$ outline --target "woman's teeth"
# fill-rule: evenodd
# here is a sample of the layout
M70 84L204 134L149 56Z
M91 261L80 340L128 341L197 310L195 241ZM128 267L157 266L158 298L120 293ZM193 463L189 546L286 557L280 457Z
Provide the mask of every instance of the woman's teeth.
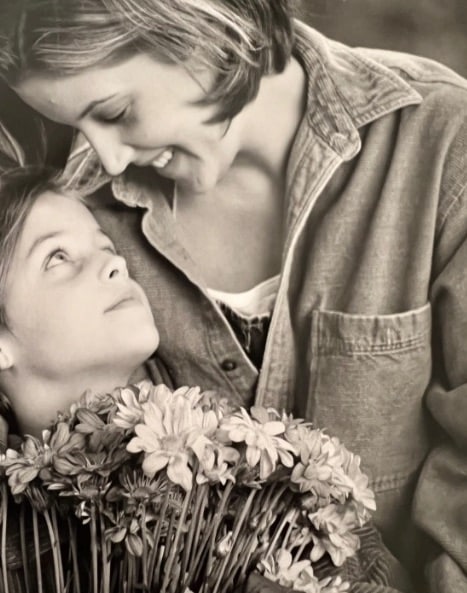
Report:
M163 153L154 160L152 161L152 165L156 168L163 168L172 160L174 153L173 149L166 149Z

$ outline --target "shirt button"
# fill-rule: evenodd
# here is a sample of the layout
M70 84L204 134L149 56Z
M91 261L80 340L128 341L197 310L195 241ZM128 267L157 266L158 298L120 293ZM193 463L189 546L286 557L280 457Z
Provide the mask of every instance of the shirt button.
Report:
M237 366L236 362L230 359L225 359L221 364L221 368L225 371L227 372L235 370L237 367Z

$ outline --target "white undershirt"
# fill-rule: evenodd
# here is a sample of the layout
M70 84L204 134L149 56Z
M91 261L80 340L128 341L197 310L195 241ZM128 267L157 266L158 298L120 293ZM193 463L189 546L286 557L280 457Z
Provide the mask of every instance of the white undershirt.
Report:
M274 306L275 301L279 285L280 276L278 274L258 284L252 288L246 291L238 293L225 292L209 288L207 290L208 294L215 300L225 304L238 314L246 318L270 315ZM175 222L177 218L177 212L178 194L176 185L174 185L172 204L172 214Z
M255 317L270 314L274 306L279 284L279 274L258 284L252 288L244 292L236 293L226 292L208 288L208 294L215 300L224 303L238 314L244 317Z

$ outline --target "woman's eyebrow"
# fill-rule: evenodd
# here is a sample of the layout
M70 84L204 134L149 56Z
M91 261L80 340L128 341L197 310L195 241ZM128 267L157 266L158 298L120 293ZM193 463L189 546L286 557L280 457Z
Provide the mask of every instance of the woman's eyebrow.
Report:
M99 99L94 100L89 103L84 109L78 117L79 120L83 119L91 111L98 105L104 103L110 99L114 98L117 94L113 94L106 97Z

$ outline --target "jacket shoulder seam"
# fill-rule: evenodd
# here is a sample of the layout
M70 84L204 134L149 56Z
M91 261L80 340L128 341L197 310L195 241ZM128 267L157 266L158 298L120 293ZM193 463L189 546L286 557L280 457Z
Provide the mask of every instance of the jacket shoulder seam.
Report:
M440 233L448 219L455 207L460 205L462 201L462 197L466 194L467 186L467 180L462 183L463 184L458 184L456 190L452 196L451 200L443 214L441 216L438 228L438 233Z

